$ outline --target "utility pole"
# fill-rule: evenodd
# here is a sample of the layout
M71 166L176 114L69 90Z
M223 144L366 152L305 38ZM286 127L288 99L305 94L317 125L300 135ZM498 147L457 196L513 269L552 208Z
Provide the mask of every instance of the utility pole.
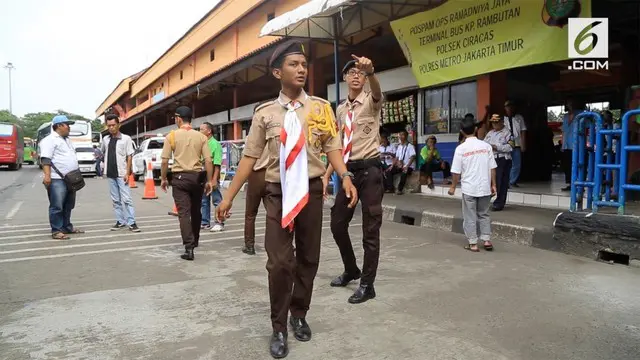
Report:
M12 109L12 88L11 73L14 68L15 70L15 68L11 62L8 62L7 65L4 66L4 68L8 70L9 76L9 110L10 114L13 114Z

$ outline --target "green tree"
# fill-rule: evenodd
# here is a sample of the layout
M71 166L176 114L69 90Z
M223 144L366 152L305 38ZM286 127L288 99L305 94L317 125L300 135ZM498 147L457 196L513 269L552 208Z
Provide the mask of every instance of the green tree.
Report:
M7 110L0 110L0 122L4 122L16 124L20 124L20 119L16 116L12 114Z
M103 129L104 131L104 125L100 119L95 119L91 121L92 131L93 132L101 132Z
M67 112L61 109L60 109L58 110L57 111L57 115L64 115L71 120L81 120L90 122L93 121L83 116Z
M38 128L43 124L50 121L57 115L63 115L67 116L71 120L82 120L91 122L91 120L79 115L67 112L63 110L58 110L55 112L43 112L31 113L25 114L22 118L20 122L25 132L25 136L31 137L33 138L38 137L36 133Z
M44 123L51 121L53 117L57 115L57 113L43 112L39 112L37 113L29 113L24 115L21 122L26 136L34 138L38 136L36 133L38 128Z

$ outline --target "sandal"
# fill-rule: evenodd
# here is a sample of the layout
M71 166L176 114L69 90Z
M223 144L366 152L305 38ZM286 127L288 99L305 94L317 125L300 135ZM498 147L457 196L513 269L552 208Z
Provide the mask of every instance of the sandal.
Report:
M483 245L485 250L487 251L491 251L493 250L493 246L491 242L489 241L484 241L484 244Z
M70 231L71 232L66 232L66 234L81 234L85 233L85 231L75 228Z
M65 240L69 239L68 235L67 237L63 232L57 232L52 234L52 239L59 240Z
M472 244L467 244L469 245L464 246L464 249L472 252L479 252L479 249L477 248L477 244L471 245ZM475 246L475 248L472 248L472 246Z

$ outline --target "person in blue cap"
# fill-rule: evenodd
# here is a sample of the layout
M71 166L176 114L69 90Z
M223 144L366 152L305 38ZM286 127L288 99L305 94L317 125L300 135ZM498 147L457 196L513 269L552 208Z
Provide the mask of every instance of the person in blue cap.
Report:
M47 191L49 202L49 218L53 239L61 240L68 239L68 234L77 234L84 232L74 227L71 222L71 212L75 206L76 194L68 189L63 177L71 171L78 170L79 166L75 150L69 137L70 127L74 122L63 115L56 115L52 121L52 132L40 142L40 157L44 174L43 183Z

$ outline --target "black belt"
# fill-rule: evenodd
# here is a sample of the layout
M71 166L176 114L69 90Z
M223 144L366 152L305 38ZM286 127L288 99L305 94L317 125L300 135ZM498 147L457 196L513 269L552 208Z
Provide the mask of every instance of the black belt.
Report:
M370 158L372 159L356 160L348 161L346 165L348 170L352 172L363 170L373 167L380 167L382 166L381 159L379 158Z

